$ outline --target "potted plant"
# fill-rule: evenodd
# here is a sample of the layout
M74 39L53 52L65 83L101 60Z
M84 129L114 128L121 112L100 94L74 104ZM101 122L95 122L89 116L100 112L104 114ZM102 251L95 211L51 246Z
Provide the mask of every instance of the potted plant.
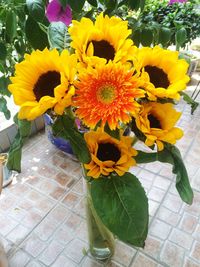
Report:
M187 1L173 1L169 2L165 1L149 1L145 8L143 12L139 13L136 21L132 19L133 39L137 44L148 45L154 44L152 45L160 44L166 47L171 45L175 45L177 50L181 48L185 48L186 44L190 44L196 37L200 36L200 15L195 7L195 3Z

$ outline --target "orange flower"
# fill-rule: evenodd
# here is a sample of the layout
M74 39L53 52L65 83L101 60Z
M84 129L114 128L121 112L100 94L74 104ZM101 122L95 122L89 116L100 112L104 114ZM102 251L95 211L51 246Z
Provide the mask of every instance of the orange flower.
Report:
M133 77L134 69L131 69L127 66L120 63L115 63L109 62L108 64L98 65L95 69L90 67L86 70L83 70L80 74L79 81L74 84L77 88L74 100L76 108L77 106L76 115L89 127L94 129L99 121L103 127L107 122L111 130L115 129L119 126L119 122L128 123L131 119L131 114L135 114L138 110L140 106L136 101L137 98L144 97L144 92L140 89L138 89L144 82L135 75Z
M137 155L137 151L133 148L132 149L132 144L133 138L128 136L120 135L120 140L113 138L109 135L99 128L97 131L93 131L85 133L84 137L88 146L89 150L91 154L91 162L88 164L84 164L85 169L88 170L87 175L93 178L97 178L101 175L107 176L113 172L116 172L120 176L127 172L131 166L136 165L135 161L132 157Z

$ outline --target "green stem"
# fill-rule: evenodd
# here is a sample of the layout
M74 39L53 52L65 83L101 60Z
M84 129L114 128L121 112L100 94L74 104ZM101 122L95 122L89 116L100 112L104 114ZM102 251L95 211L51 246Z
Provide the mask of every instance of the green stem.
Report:
M95 248L100 249L108 248L111 251L110 256L112 256L114 252L115 248L115 240L113 235L106 227L102 222L98 216L93 205L90 193L91 188L90 187L90 183L86 182L87 190L87 200L86 198L87 204L87 212L88 228L90 243L90 249L92 254L95 254Z

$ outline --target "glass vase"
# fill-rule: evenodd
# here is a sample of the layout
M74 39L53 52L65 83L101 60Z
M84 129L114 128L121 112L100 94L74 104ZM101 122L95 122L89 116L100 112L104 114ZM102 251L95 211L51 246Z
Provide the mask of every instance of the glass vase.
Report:
M86 211L87 225L88 231L89 245L89 249L91 254L95 259L100 260L104 260L108 259L114 254L115 246L115 241L114 236L102 222L96 212L94 208L94 207L91 196L91 186L90 182L89 182L84 179L86 187L85 191L86 197L85 196Z

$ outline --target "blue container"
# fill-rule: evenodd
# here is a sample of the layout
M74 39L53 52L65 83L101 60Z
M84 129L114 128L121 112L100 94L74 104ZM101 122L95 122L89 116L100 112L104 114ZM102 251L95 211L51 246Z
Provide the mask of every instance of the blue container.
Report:
M48 114L44 114L45 128L45 130L47 134L48 138L52 144L56 146L56 147L64 152L69 154L74 155L69 141L59 137L55 137L53 134L52 129L53 120L52 119Z

